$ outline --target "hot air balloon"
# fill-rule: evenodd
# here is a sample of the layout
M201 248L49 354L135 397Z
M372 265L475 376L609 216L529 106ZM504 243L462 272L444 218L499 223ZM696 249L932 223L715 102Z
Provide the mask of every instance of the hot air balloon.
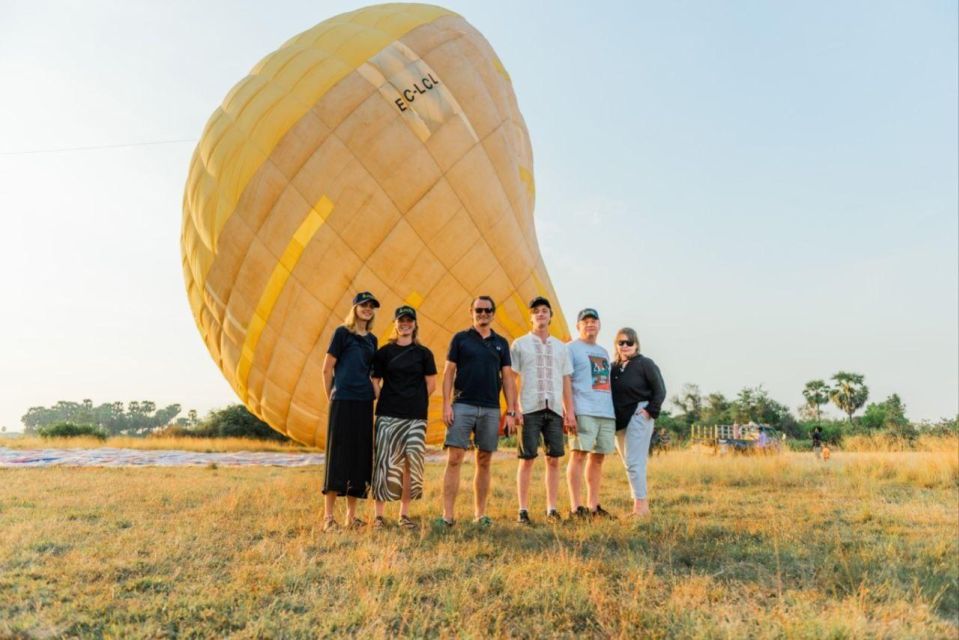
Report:
M469 303L475 295L490 294L499 305L494 329L510 339L528 332L527 300L540 294L551 298L557 311L553 326L558 338L569 337L538 247L533 220L534 190L531 144L508 74L486 39L460 16L439 6L385 3L336 16L294 37L266 57L232 89L208 121L191 161L184 197L181 243L183 267L190 307L210 355L245 405L273 428L304 444L324 446L327 406L321 373L324 355L332 332L345 316L357 291L372 290L387 313L403 303L418 308L421 341L442 361L453 333L469 326ZM431 400L428 441L443 439L439 391ZM382 343L390 327L382 318L377 326Z

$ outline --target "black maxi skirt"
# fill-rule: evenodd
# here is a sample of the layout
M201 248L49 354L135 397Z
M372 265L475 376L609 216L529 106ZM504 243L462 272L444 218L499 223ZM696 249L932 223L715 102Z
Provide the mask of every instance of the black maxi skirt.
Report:
M330 404L329 419L326 445L326 460L323 493L334 492L340 496L350 496L366 499L372 480L373 458L373 401L334 400Z

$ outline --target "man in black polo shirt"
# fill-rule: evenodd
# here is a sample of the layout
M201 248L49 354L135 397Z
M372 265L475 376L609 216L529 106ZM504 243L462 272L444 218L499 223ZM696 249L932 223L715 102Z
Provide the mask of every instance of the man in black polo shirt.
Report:
M474 479L474 519L481 526L489 526L492 522L485 512L490 482L490 466L493 452L497 450L500 413L499 393L502 387L508 408L515 405L515 382L512 376L509 343L490 328L496 307L490 296L479 296L471 304L472 328L455 334L451 342L445 365L443 384L443 409L447 432L444 444L449 455L444 477L442 526L452 526L455 503L459 487L461 465L467 449L476 446L476 467ZM506 414L506 429L508 434L513 428L514 412L509 410Z

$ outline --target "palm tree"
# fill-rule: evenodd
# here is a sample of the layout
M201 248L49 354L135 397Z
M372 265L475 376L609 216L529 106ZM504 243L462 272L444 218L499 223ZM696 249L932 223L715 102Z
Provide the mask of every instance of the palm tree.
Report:
M835 383L829 393L830 398L835 405L847 414L850 424L852 423L852 415L863 406L868 398L868 388L864 383L864 375L841 371L831 377Z
M807 382L803 391L803 395L807 403L807 406L815 412L817 422L821 422L821 406L829 402L831 390L824 380L817 379Z

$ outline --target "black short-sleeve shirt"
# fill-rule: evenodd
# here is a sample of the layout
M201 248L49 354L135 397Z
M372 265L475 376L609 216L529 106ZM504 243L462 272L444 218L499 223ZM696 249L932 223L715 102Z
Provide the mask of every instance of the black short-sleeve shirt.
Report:
M332 400L374 400L374 392L370 376L371 364L377 348L377 338L371 333L362 336L352 333L344 326L340 326L334 332L327 353L335 357Z
M480 407L495 408L500 407L499 396L502 382L501 378L502 368L511 366L510 350L506 340L491 330L490 336L484 339L473 327L454 335L450 345L447 360L457 365L454 383L453 401Z
M394 343L388 343L374 354L372 377L383 379L383 384L376 407L376 415L408 419L426 419L428 411L428 399L426 376L436 375L437 371L433 354L427 347L413 343L402 347Z

